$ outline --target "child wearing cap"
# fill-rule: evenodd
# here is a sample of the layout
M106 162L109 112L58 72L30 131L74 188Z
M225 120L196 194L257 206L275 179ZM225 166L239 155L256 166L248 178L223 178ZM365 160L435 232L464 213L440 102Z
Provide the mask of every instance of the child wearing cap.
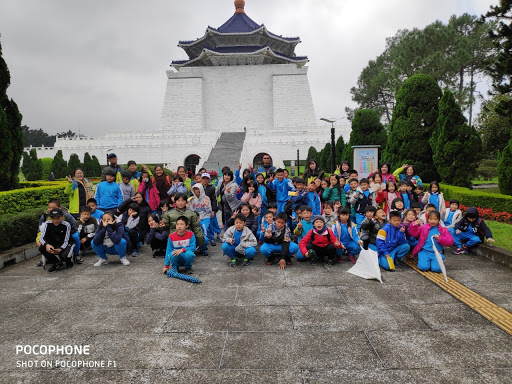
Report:
M311 264L315 264L322 261L326 255L328 259L328 265L332 266L336 257L336 249L342 246L341 244L331 230L326 227L325 219L322 215L318 215L313 218L313 227L300 242L299 245L301 252L305 257L309 259Z
M53 272L64 267L64 262L68 268L73 267L72 256L74 245L69 243L71 235L71 224L64 220L62 209L55 208L48 212L51 220L50 222L46 221L41 225L41 235L39 239L39 250L44 257L52 266L48 272Z

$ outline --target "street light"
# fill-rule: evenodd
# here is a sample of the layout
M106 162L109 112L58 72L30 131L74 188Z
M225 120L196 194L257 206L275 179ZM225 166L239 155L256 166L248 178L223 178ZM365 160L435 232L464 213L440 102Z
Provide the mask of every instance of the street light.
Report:
M331 172L334 173L336 168L335 159L335 132L334 123L339 120L343 119L344 117L343 118L333 119L321 118L320 120L327 122L332 124L331 131Z

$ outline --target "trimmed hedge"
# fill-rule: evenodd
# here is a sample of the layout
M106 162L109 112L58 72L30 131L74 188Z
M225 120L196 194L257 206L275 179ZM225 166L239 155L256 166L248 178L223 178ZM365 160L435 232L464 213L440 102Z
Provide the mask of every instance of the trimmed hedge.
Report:
M457 199L462 204L469 207L491 208L495 212L507 212L512 214L512 196L506 195L483 192L476 190L470 190L466 188L453 186L444 184L441 184L441 190L443 193L445 201L452 199Z
M38 225L39 218L43 213L46 207L40 207L38 208L33 208L22 213L10 214L0 216L0 233L2 236L2 240L0 243L0 251L4 251L19 246L35 242L35 239L39 230Z
M20 188L33 188L46 186L60 186L64 185L65 186L67 182L67 180L62 180L64 181L28 181L20 182L19 184Z
M19 189L8 191L0 192L0 215L23 212L33 208L39 207L47 205L48 201L53 198L59 199L63 205L69 203L69 196L64 193L65 184L62 184L54 186L47 186Z

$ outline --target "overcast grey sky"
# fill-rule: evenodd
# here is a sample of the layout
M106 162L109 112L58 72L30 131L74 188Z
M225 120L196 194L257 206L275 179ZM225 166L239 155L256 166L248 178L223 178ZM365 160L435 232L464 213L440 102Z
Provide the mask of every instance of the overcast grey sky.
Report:
M33 128L41 128L50 133L72 130L91 136L101 135L110 130L149 130L158 128L166 84L166 72L172 60L187 58L184 51L177 47L178 41L202 37L207 26L218 27L234 14L233 0L152 0L146 1L124 0L0 0L0 29L3 54L11 73L11 84L7 94L17 102L24 117L23 123ZM343 117L345 106L354 106L349 92L367 62L383 52L386 37L392 36L400 29L422 28L438 19L446 23L452 14L469 13L479 15L486 12L496 0L281 0L246 0L245 12L256 22L265 24L271 32L285 36L300 36L302 42L296 49L296 54L309 56L309 79L317 117Z

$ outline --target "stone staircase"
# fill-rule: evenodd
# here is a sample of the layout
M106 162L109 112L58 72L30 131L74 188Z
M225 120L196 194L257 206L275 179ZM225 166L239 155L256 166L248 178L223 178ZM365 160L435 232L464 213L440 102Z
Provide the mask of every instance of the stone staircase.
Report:
M226 166L230 167L233 172L237 169L244 143L246 134L245 132L225 132L227 133L222 133L215 146L212 150L208 158L203 165L208 171L213 170L218 171L218 164L220 164L220 168Z

